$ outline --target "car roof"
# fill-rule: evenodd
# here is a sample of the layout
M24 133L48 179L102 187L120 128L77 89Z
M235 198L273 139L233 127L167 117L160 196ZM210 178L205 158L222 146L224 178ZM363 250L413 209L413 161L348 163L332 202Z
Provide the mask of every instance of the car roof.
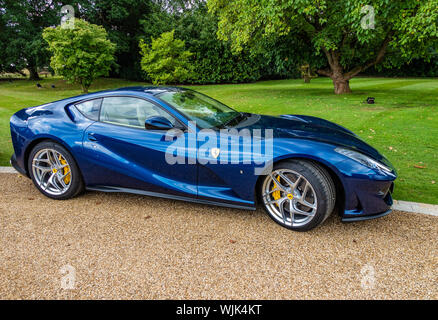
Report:
M150 86L132 86L130 87L124 87L116 89L111 89L94 92L71 97L62 99L43 105L32 106L28 108L40 107L43 106L56 105L61 102L68 103L75 103L81 101L81 100L92 99L95 97L98 97L103 94L109 94L121 92L143 93L147 95L154 96L166 92L178 92L190 90L190 89L180 87Z
M142 92L153 96L166 92L172 92L185 91L189 89L178 87L172 87L168 86L164 87L160 86L132 86L130 87L125 87L113 90L109 90L113 92L123 91Z

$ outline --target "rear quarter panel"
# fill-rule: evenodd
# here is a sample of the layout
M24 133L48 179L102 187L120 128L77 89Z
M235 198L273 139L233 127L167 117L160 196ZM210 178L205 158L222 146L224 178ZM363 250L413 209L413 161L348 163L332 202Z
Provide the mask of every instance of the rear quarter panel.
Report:
M85 118L76 108L68 108L72 101L64 101L47 105L25 109L21 110L12 116L10 121L11 131L11 135L17 162L19 166L27 171L27 158L34 146L39 142L45 139L50 139L59 143L72 153L75 158L80 158L80 154L82 149L82 138L85 128L89 126L93 121Z

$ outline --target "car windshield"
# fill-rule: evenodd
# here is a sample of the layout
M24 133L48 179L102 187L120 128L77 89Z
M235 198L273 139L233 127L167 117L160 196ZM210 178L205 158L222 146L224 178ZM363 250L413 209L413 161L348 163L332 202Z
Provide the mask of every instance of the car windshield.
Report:
M158 97L172 106L186 116L192 121L195 121L200 128L223 128L241 118L242 114L215 100L207 96L191 90L185 90L183 91L169 91L159 94Z

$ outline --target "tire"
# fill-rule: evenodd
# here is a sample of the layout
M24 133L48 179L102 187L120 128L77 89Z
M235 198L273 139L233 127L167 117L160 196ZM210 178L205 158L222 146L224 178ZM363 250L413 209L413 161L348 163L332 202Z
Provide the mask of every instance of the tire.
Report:
M81 173L74 158L64 147L57 143L50 141L43 141L35 146L30 153L28 160L28 170L31 178L34 184L41 193L50 198L58 200L64 200L72 198L83 192L84 185Z
M308 231L322 224L333 212L336 200L336 190L335 185L329 173L321 166L313 161L297 160L287 160L274 165L272 173L266 176L260 186L259 195L265 210L273 220L284 227L296 231Z

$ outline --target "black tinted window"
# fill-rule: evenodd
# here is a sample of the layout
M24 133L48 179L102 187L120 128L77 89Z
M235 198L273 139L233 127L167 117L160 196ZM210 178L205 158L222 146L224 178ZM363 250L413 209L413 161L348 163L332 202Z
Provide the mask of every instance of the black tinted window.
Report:
M81 113L87 117L93 120L98 121L99 115L99 111L101 103L101 99L96 99L77 104L76 106Z

